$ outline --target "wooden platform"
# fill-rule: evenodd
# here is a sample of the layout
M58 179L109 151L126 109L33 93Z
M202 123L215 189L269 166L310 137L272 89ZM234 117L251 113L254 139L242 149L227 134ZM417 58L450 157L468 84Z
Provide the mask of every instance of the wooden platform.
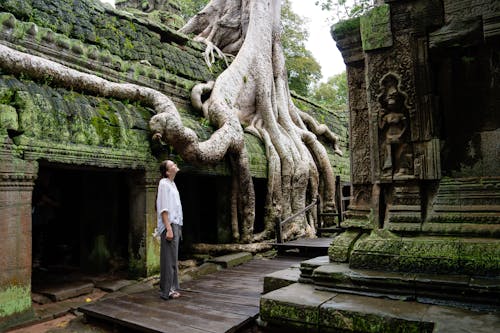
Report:
M280 254L290 254L290 252L295 253L302 257L308 257L310 258L318 256L323 256L328 254L328 249L334 238L325 238L320 237L318 238L313 238L299 239L291 241L280 243L274 243L273 246L277 249Z
M79 310L89 317L99 319L142 332L203 333L209 332L214 333L234 332L256 317L259 312L259 301L263 286L263 280L264 276L274 271L286 268L303 260L299 258L277 258L272 260L256 259L242 265L222 270L195 280L181 284L183 296L175 300L164 301L159 298L158 290L152 290L108 299L80 307Z

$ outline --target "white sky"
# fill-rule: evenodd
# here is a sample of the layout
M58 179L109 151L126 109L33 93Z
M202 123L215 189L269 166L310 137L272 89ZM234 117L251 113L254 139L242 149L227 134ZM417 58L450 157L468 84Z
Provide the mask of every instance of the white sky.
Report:
M292 8L294 12L308 20L309 39L306 44L307 49L311 51L313 55L320 64L322 68L322 81L326 82L329 77L344 71L345 67L342 57L336 46L335 42L330 35L330 25L325 21L328 17L328 13L321 10L320 7L314 5L315 0L291 0L292 4ZM114 0L102 0L100 1L114 4Z
M333 15L321 10L321 8L315 5L315 0L291 0L293 11L302 17L307 18L308 20L309 39L306 43L306 47L311 51L313 55L320 64L322 68L322 73L323 77L322 81L325 81L330 77L345 71L345 65L342 57L335 43L330 34L330 24L326 23L327 18L331 15Z

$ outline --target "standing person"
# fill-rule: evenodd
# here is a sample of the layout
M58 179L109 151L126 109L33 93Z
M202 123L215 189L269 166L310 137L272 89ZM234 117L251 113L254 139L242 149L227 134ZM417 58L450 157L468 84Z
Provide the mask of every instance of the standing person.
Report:
M160 297L165 300L180 297L178 277L178 252L179 242L182 237L183 213L179 193L175 184L174 179L179 169L174 161L166 160L160 164L160 171L162 179L159 181L156 204L157 218L157 228L160 235L161 242L160 249Z

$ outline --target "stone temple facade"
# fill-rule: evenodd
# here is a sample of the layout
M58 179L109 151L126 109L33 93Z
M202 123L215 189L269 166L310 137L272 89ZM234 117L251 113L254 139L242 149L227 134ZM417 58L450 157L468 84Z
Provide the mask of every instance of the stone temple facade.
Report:
M499 70L500 42L500 4L496 1L387 1L360 18L340 23L332 27L332 33L347 65L349 91L350 133L353 197L345 227L360 231L343 251L352 250L342 255L354 267L358 267L409 272L431 272L473 274L496 276L500 273L500 92ZM335 260L337 247L333 246L331 256Z
M331 33L346 63L349 92L349 140L351 164L352 197L346 219L341 224L346 230L333 240L327 257L321 257L301 263L299 282L261 297L261 318L270 324L293 327L310 332L456 332L497 331L500 327L500 280L500 2L493 0L384 0L362 16L338 23L332 27ZM486 312L476 316L462 309Z
M231 181L229 163L225 161L213 166L195 166L184 163L170 148L151 141L148 122L154 111L140 103L124 99L112 99L68 88L54 81L50 75L34 79L27 73L12 72L0 58L0 254L0 329L33 317L31 294L32 288L37 279L34 273L38 265L67 266L82 272L125 271L131 276L148 276L159 271L159 248L152 234L156 224L154 207L158 176L158 162L169 156L179 162L182 171L175 180L181 192L185 215L184 242L185 248L194 243L231 243L230 198ZM215 130L190 105L190 90L195 84L213 79L222 71L222 64L217 64L210 72L203 59L203 46L176 32L182 21L175 1L160 2L174 13L162 11L154 6L140 9L143 2L130 0L131 11L118 10L94 0L1 0L0 5L0 46L59 63L80 72L94 74L114 82L133 83L160 91L173 100L181 115L184 125L190 127L204 140ZM347 113L328 111L296 95L296 104L323 122L342 137L343 158L333 158L333 150L327 147L337 174L347 181L349 174L347 143ZM256 193L257 205L256 232L263 229L267 168L264 145L249 133L245 136ZM120 1L123 8L128 4Z

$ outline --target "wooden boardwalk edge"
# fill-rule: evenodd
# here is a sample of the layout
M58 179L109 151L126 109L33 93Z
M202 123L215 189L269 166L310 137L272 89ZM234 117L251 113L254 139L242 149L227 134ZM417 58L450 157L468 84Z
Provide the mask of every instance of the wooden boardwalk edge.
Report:
M159 298L158 290L150 290L106 299L79 307L80 311L90 318L95 318L103 321L143 332L182 333L226 333L235 332L258 316L259 312L259 301L262 290L264 276L275 271L290 267L304 259L287 257L288 258L262 259L254 259L244 264L216 272L181 284L183 296L178 299L165 301Z

